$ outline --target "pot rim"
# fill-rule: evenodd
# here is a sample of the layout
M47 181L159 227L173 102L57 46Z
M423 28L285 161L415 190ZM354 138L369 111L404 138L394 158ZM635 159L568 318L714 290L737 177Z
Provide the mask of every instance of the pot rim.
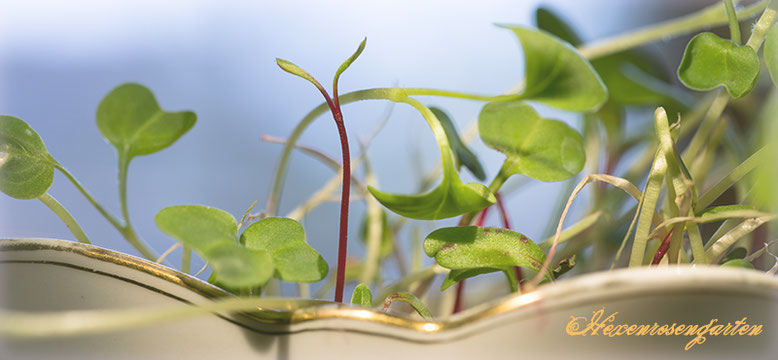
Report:
M266 298L268 306L239 316L219 314L246 328L264 333L291 333L310 330L335 329L374 333L425 342L457 338L496 321L508 314L519 312L520 317L525 318L544 310L564 308L583 303L595 303L600 299L625 298L682 293L689 294L718 294L747 297L758 296L774 301L778 298L778 278L759 271L735 268L680 266L662 266L619 269L585 274L542 286L527 294L511 294L474 307L439 321L423 321L370 309L322 300L283 298ZM93 245L64 240L36 238L0 239L0 262L0 263L17 262L38 263L47 261L6 260L1 254L22 251L64 251L148 274L212 300L235 296L204 281L166 266L127 254ZM359 324L365 322L377 325L388 325L396 330L386 334L386 327L369 329ZM158 292L186 303L187 301L163 289L154 288ZM333 324L331 320L353 320L346 323ZM419 339L418 333L427 334L426 339ZM75 267L81 270L90 271L87 267Z

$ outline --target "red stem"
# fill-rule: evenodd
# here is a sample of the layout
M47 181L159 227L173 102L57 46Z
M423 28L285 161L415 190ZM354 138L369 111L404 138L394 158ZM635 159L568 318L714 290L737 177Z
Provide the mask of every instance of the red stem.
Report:
M655 256L652 261L651 265L658 265L668 250L670 245L670 238L674 228L671 228L671 229L663 240L656 252Z
M456 296L454 307L452 313L457 313L463 311L463 295L465 283L464 279L457 283ZM488 212L491 207L487 207L480 212L474 224L474 225L479 226L483 226L486 216ZM461 221L465 221L465 217L463 217L458 226L462 226L466 225Z
M501 196L499 193L495 193L496 202L502 218L503 222L503 226L505 229L512 230L509 220L509 218ZM514 266L513 269L519 285L519 289L521 290L521 284L523 281L523 276L521 268L517 266Z
M339 241L335 296L335 302L342 302L345 282L345 270L347 250L348 221L351 174L349 147L346 130L339 105L336 99L336 104L332 111L338 130L341 144L342 156L342 184L340 216Z

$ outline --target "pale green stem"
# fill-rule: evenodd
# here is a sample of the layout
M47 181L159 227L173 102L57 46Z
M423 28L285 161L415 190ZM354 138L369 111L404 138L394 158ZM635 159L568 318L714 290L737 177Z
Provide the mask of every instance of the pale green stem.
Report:
M379 296L374 298L374 306L379 306L386 297L394 293L402 291L407 289L414 283L425 280L436 275L449 272L450 271L436 264L433 265L410 274L396 283L390 285L382 290L379 294Z
M778 14L778 1L770 0L766 0L769 4L760 17L755 25L751 35L746 45L750 47L755 51L758 51L761 46L763 41L766 36L768 31L775 21Z
M384 231L387 231L383 227L384 223L382 220L382 209L380 204L373 196L367 196L365 200L366 204L367 227L366 238L366 249L364 263L364 270L360 278L360 282L369 285L375 278L376 272L380 263L380 250ZM365 158L365 182L367 186L378 187L378 181L373 173L368 160Z
M63 167L59 165L54 166L67 178L73 183L76 188L88 201L111 225L121 232L124 226L118 219L111 214L100 204L92 197L75 177L68 171Z
M148 260L153 261L158 258L158 257L142 239L140 239L131 224L129 214L127 198L127 175L130 158L126 155L127 151L123 152L120 152L119 161L119 173L118 177L119 181L119 196L122 214L124 221L124 225L120 231L128 242Z
M560 233L558 244L561 244L576 236L598 222L603 216L603 211L598 211L588 215L577 222ZM550 248L553 244L555 235L551 235L542 242L538 244L541 248Z
M188 274L190 273L191 265L191 256L192 252L190 248L186 246L182 246L181 268L181 272Z
M655 114L655 124L659 140L659 147L643 193L643 200L640 209L639 219L636 227L634 240L629 265L630 267L641 266L643 262L652 222L663 180L668 167L667 158L667 154L672 152L672 138L669 137L669 128L666 113L660 107Z
M768 154L767 147L765 146L753 154L739 165L736 167L726 176L706 192L700 196L695 207L695 213L699 213L710 205L714 201L721 196L724 192L763 162Z
M732 0L724 0L726 10L729 23L730 33L731 40L737 45L740 45L741 42L741 38L737 16Z
M652 25L632 32L601 40L579 47L580 54L589 59L594 59L626 50L649 43L665 39L690 33L698 30L726 24L728 19L724 6L720 4L716 4L689 15ZM763 0L758 3L744 9L737 14L739 21L750 18L764 10L770 0Z
M61 219L61 220L80 243L91 244L86 235L71 214L53 197L49 193L45 193L37 198Z

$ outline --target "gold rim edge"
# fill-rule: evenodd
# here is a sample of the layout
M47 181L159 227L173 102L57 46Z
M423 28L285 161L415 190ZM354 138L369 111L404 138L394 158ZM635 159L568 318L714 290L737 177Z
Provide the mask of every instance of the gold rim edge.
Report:
M372 309L354 307L323 300L301 300L316 305L292 310L278 309L258 309L264 316L253 313L241 314L241 318L257 322L263 325L277 325L288 326L316 321L337 319L365 321L430 334L462 327L475 322L510 312L540 302L543 298L536 292L506 296L493 302L479 306L448 320L428 322L389 314ZM15 251L33 251L44 250L65 251L139 271L159 278L211 300L235 296L204 281L166 266L127 254L91 245L64 240L48 239L0 239L0 252ZM778 280L769 288L770 298L775 299L778 292ZM259 331L261 330L248 324L240 323L250 329ZM177 298L163 289L157 289L162 293ZM730 289L718 289L726 293L735 293ZM294 332L286 330L280 333Z

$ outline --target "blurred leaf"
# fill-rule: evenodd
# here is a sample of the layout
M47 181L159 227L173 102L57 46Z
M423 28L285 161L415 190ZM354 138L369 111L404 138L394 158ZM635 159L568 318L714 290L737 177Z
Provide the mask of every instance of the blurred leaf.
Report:
M525 90L521 95L522 99L537 101L559 109L580 112L596 110L608 99L608 93L600 78L587 60L570 45L547 33L533 29L516 26L501 26L514 31L518 37L524 52L525 66Z
M751 47L745 45L739 46L730 41L719 37L712 33L701 33L694 37L688 44L678 70L678 76L682 83L693 90L710 90L723 85L733 98L739 98L747 94L754 88L759 74L760 66L757 55Z
M507 155L506 163L510 163L511 174L523 174L535 179L548 182L564 180L573 176L582 170L585 163L585 155L581 135L561 121L543 119L532 107L521 101L495 102L487 104L482 110L479 116L479 134L486 145Z
M59 163L48 153L40 136L24 121L12 116L0 115L0 191L14 198L21 199L34 199L46 193L53 182L54 168Z
M351 304L358 305L369 308L372 307L372 295L369 288L364 283L360 283L355 289L352 295Z
M747 251L746 249L742 247L738 247L733 250L723 258L721 262L725 263L731 260L742 259L744 259L747 255Z
M576 256L574 253L573 255L560 261L558 265L553 270L553 275L554 279L556 279L568 272L575 266L576 262Z
M196 115L192 112L187 111L179 112L168 112L161 110L152 93L145 86L129 83L118 86L106 95L99 105L97 112L97 125L103 136L116 148L120 158L125 158L128 162L133 156L145 155L157 152L171 145L191 128L196 123Z
M540 247L525 236L517 232L505 229L473 226L459 226L437 229L428 235L424 242L424 250L427 255L434 258L442 266L449 269L456 270L479 268L502 268L514 266L524 267L538 272L546 258Z
M391 295L386 298L383 306L383 310L387 311L392 303L396 301L404 302L410 304L413 309L421 316L426 320L433 320L432 315L423 303L414 295L410 293L404 292L399 293L395 293Z
M763 55L765 63L771 78L774 84L778 85L778 26L772 26L766 37L763 48Z
M538 29L543 30L569 43L573 46L576 47L582 44L582 41L573 29L564 21L550 10L544 7L539 7L535 13L535 23Z
M482 165L476 156L464 143L458 134L455 126L449 116L440 109L431 106L430 109L440 121L455 157L457 170L463 165L479 180L483 182L486 178L486 175L482 166Z
M739 268L754 269L753 265L749 262L743 259L733 259L722 263L721 267L734 267Z
M240 238L241 244L250 249L267 251L272 256L278 278L285 281L296 282L315 282L324 278L328 272L328 266L326 262L318 252L305 242L305 235L303 227L296 221L290 218L270 217L255 222L245 229Z
M264 285L272 276L274 267L271 255L267 251L247 249L238 243L237 232L237 224L232 215L219 209L196 205L166 207L155 216L156 224L163 232L196 251L212 266L216 281L230 288L237 288L258 287Z

